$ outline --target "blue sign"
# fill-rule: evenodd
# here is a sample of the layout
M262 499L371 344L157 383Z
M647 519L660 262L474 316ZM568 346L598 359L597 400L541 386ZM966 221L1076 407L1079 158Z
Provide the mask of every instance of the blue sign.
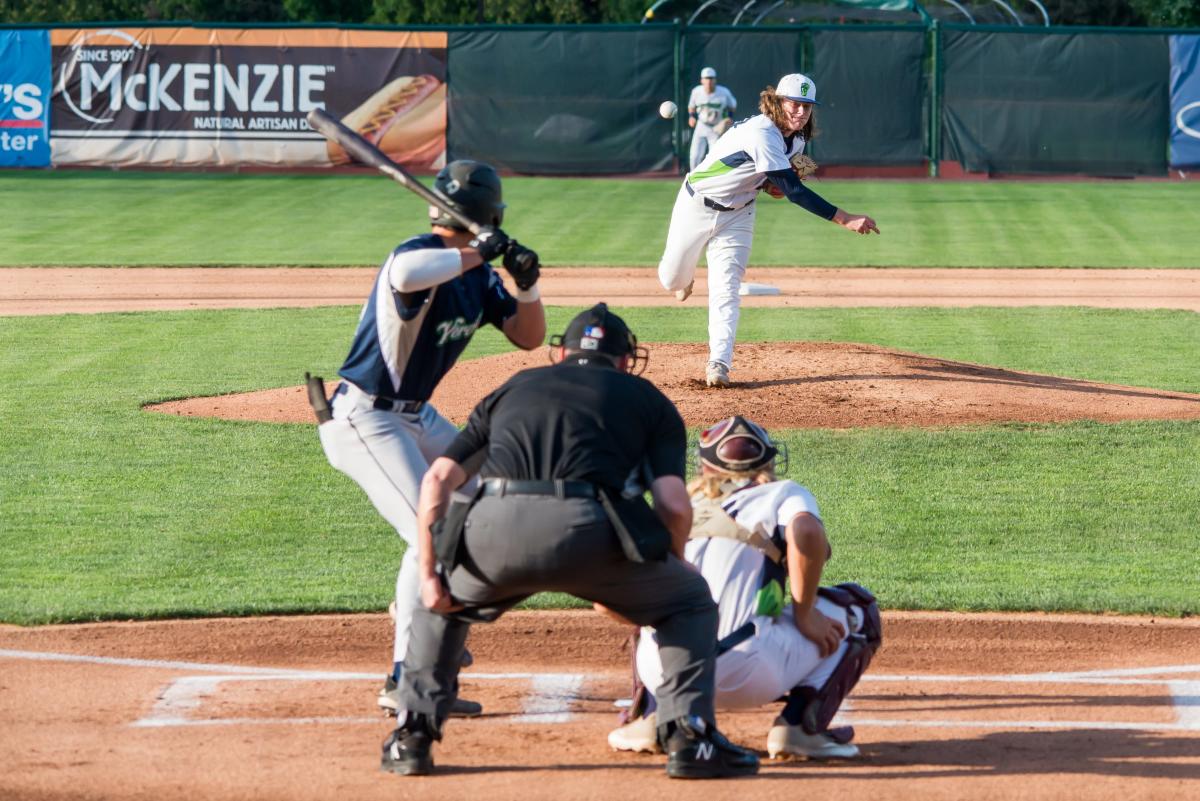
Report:
M1170 105L1171 109L1170 146L1170 163L1172 167L1200 166L1200 35L1173 35L1169 37L1170 59Z
M45 167L50 165L49 121L51 74L49 33L45 30L0 30L0 167Z

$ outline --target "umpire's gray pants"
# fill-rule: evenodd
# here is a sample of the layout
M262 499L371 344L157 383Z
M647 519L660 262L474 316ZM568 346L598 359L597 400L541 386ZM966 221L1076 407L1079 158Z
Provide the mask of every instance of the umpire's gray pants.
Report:
M414 616L400 686L403 709L431 717L441 726L456 695L460 659L471 621L490 622L521 601L538 591L558 591L601 603L639 625L655 627L665 677L656 694L660 722L692 714L715 723L714 701L715 647L718 613L703 576L672 556L665 562L633 563L626 559L601 506L595 500L513 495L480 499L469 514L464 533L461 561L448 576L450 594L467 608L447 616L419 607Z

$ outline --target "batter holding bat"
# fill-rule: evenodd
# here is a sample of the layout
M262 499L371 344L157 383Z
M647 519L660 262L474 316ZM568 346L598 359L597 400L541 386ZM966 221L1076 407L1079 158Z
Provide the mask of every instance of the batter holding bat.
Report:
M407 544L396 582L394 659L378 703L393 709L415 605L419 603L416 507L423 474L459 433L429 402L434 389L460 356L481 324L497 326L515 346L529 351L543 344L546 326L538 288L539 266L537 254L508 238L500 228L504 210L500 178L491 166L473 161L453 161L438 173L433 187L450 211L431 206L432 230L404 241L387 258L363 307L349 354L338 373L343 378L317 431L331 465L359 483L375 507ZM514 298L490 263L501 258L519 290ZM459 700L451 713L458 715L480 714L478 703ZM466 230L467 222L479 232Z
M818 216L859 234L880 233L875 221L869 216L849 213L824 200L801 181L811 167L805 165L803 151L813 134L813 108L817 103L815 83L807 76L796 73L781 77L777 87L767 86L760 95L759 114L737 123L713 145L704 161L687 175L674 203L665 249L658 268L661 284L683 302L692 292L695 271L702 252L707 248L709 296L709 357L704 380L709 387L728 387L740 307L739 291L749 258L755 219L755 200L760 189L788 200Z

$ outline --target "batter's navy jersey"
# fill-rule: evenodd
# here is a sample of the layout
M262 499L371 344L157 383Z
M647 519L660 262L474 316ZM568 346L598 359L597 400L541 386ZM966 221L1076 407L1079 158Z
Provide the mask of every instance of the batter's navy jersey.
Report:
M338 374L368 394L394 400L426 401L462 353L476 329L485 323L499 327L517 311L517 301L506 291L500 278L487 264L468 270L458 277L432 288L410 293L399 293L389 282L389 268L394 257L408 251L445 248L444 240L431 233L413 237L398 246L380 270L371 295L364 305L350 352Z

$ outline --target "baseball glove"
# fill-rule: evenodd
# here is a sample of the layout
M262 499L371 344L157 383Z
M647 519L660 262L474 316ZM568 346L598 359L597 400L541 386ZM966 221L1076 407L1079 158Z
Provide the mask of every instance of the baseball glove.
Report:
M723 135L733 124L733 119L726 117L719 121L714 127L714 129L718 136Z
M792 168L796 173L798 178L802 180L816 172L818 165L809 156L799 153L791 157L790 161Z

